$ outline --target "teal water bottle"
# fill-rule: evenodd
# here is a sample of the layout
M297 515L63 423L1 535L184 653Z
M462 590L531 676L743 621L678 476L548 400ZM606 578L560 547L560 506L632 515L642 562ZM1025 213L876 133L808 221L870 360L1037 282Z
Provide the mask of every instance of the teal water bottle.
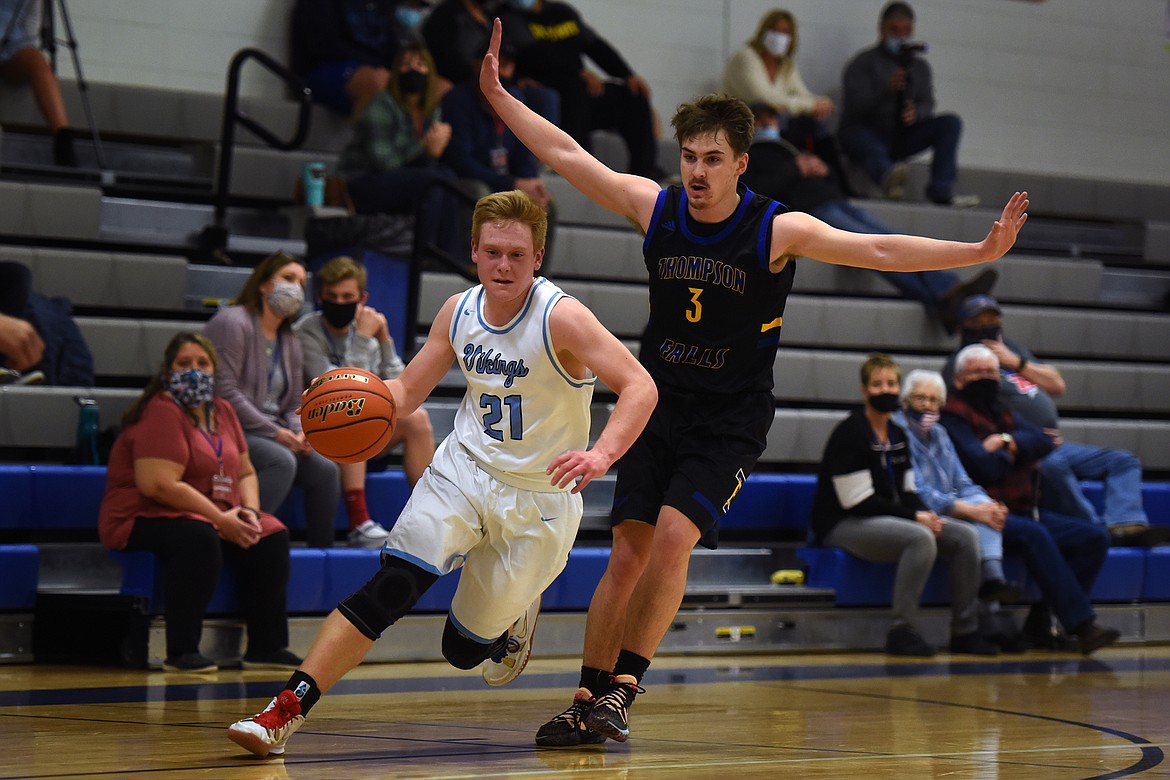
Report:
M75 401L79 404L79 414L76 443L76 456L80 463L90 465L100 465L98 446L98 438L100 419L100 409L97 401L91 398L76 397Z

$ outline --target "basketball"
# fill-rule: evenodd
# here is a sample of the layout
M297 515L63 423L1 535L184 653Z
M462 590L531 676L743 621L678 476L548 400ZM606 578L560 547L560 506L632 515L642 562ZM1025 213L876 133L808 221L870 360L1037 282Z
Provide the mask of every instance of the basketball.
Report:
M396 406L393 398L383 381L375 375L363 369L344 367L329 371L315 379L302 397L300 413L303 431L313 449L330 460L340 463L355 463L362 462L381 453L392 437L396 421Z

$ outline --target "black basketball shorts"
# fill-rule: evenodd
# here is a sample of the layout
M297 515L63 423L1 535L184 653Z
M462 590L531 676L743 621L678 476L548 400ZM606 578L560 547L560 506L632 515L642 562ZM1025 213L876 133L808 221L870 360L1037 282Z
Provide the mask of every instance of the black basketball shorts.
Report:
M764 450L776 407L769 390L732 395L713 394L677 395L661 392L659 402L642 434L618 464L611 527L629 519L655 525L661 506L670 506L688 517L702 532L701 545L713 549L718 545L718 521L727 511Z

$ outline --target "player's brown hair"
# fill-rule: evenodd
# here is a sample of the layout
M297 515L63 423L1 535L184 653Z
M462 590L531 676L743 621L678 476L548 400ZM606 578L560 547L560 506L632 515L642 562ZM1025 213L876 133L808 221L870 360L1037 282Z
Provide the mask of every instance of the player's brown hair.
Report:
M722 94L708 94L693 101L680 104L671 122L675 130L675 137L681 145L701 135L722 133L736 157L746 153L753 140L754 132L754 117L750 108L741 99Z
M351 278L357 281L359 293L365 293L367 289L368 275L364 266L349 256L338 256L329 261L314 274L314 280L315 288L319 291L325 287Z

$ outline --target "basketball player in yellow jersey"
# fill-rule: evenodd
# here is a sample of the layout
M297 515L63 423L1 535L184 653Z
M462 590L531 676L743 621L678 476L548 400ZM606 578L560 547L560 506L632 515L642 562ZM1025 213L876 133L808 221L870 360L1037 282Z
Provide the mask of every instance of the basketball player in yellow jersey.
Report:
M328 616L302 665L262 713L229 726L228 738L257 755L280 754L316 701L363 658L383 631L409 610L438 577L463 568L442 638L443 654L452 665L466 670L482 664L485 682L501 686L518 676L528 659L542 593L564 567L582 516L581 488L604 473L627 450L643 428L658 398L653 381L633 355L582 305L545 278L534 278L543 261L547 213L522 192L493 193L477 202L472 225L472 254L481 284L447 300L435 318L426 343L398 378L387 382L401 416L415 411L457 360L469 384L452 432L440 445L384 545L380 572ZM595 378L617 393L618 401L595 445L588 447L590 404Z
M651 317L642 341L640 358L656 382L662 399L643 433L619 466L612 516L613 545L609 563L589 608L580 686L570 707L539 729L536 740L541 746L568 746L629 737L627 716L641 679L682 602L690 553L697 543L715 547L719 521L763 451L776 406L771 392L774 359L797 256L884 271L917 271L973 265L997 259L1009 250L1026 218L1027 194L1015 193L983 242L963 243L900 235L861 235L838 230L804 213L788 212L739 183L755 128L752 113L741 100L711 95L681 106L673 121L681 149L682 184L663 189L653 180L612 171L580 147L572 138L513 98L498 81L498 56L502 30L497 19L480 74L480 89L501 119L530 150L593 201L635 223L646 236L643 248L649 279Z

